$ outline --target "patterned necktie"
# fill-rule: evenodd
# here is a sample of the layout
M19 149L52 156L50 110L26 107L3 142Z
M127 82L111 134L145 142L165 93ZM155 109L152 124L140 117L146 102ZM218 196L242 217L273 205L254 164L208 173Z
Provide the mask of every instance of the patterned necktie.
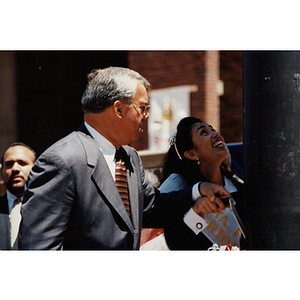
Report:
M10 223L11 241L11 246L12 248L17 238L19 229L19 226L21 218L20 210L21 206L21 198L20 200L19 198L15 200L13 206L10 216Z
M121 151L118 149L116 149L116 154L115 158L116 158L115 182L118 190L122 199L127 212L129 216L131 215L130 210L128 187L127 179L126 168L125 162L123 160L121 155Z

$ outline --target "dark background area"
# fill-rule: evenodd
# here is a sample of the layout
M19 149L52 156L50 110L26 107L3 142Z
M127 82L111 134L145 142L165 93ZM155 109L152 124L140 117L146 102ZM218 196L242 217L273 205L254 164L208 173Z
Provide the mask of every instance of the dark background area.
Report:
M87 75L92 69L103 68L113 65L127 67L127 51L21 51L16 51L17 92L18 104L17 108L18 118L18 136L22 137L22 141L32 146L39 155L48 147L58 140L79 127L83 120L83 115L80 102L87 82Z

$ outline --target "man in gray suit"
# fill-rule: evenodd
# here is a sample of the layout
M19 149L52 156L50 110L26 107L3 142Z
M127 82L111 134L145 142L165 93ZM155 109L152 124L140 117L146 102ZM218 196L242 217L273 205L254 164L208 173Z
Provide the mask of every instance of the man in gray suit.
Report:
M0 199L0 250L17 250L18 248L17 237L20 219L20 206L23 196L25 183L36 158L35 152L32 148L25 144L20 142L17 142L10 145L3 155L1 161L1 175L5 184L7 191Z
M41 249L88 250L113 249L134 250L139 249L141 227L163 227L164 221L173 214L186 212L193 206L196 213L200 213L203 205L210 207L211 211L218 211L226 208L219 197L231 195L223 187L207 183L202 183L178 192L162 194L152 186L146 176L139 156L133 147L125 146L138 139L141 129L143 120L148 119L150 106L147 91L150 87L148 81L136 72L126 68L111 67L104 69L93 70L88 76L88 84L82 98L82 106L84 113L84 122L79 129L56 143L44 152L35 163L29 176L21 210L22 218L19 235L19 249ZM126 211L115 182L116 149L120 152L126 165L128 187L130 214Z

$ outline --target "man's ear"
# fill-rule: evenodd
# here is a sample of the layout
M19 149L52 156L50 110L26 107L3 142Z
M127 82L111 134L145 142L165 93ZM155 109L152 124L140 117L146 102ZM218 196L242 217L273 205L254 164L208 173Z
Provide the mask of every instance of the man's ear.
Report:
M120 118L124 117L123 116L123 112L124 106L122 102L118 100L114 102L113 107L115 114Z
M195 160L195 161L199 159L195 149L190 149L192 150L188 150L184 152L184 157L191 160Z

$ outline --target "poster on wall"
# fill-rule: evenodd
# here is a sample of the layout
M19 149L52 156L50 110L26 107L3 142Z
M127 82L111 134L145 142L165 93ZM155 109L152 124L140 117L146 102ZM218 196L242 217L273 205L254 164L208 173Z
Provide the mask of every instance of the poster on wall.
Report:
M150 116L148 120L148 128L149 150L167 150L169 147L169 142L170 136L176 132L177 125L182 118L190 115L190 96L191 86L180 86L178 87L167 88L149 92L150 102L151 106L150 111Z

